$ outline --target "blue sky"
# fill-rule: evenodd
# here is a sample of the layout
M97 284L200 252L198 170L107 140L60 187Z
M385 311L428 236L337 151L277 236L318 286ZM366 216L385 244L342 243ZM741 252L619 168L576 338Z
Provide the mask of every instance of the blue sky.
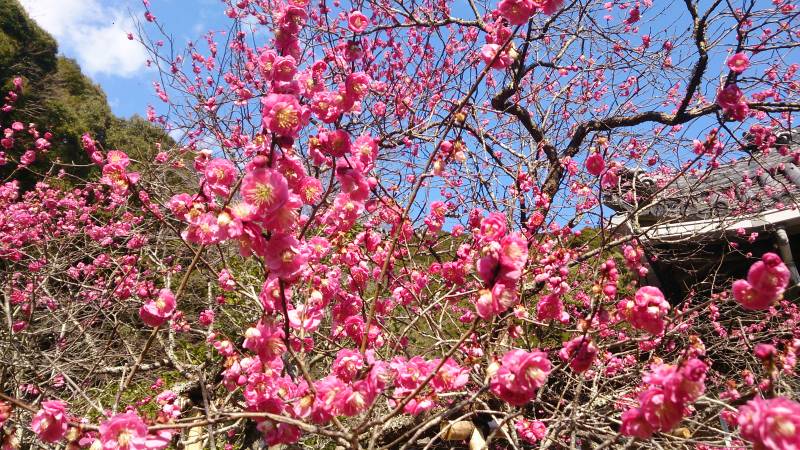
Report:
M148 103L160 108L163 104L154 94L152 83L158 76L155 70L146 67L147 54L140 44L128 40L125 34L136 30L137 22L144 22L144 7L141 0L20 0L32 18L57 39L62 54L77 60L86 74L103 88L115 115L126 117L136 114L145 115ZM199 40L207 30L226 30L230 22L224 14L225 4L220 0L150 0L151 10L165 30L172 34L172 39L177 49L183 49L188 41ZM642 25L652 34L664 29L687 30L690 22L685 9L674 4L665 3L652 13L653 20L644 21ZM683 131L688 137L702 137L713 124L713 117L686 126ZM724 46L711 54L710 73L719 70L724 71L724 51L728 48ZM674 54L677 63L687 57L686 66L694 60L693 47L678 49ZM440 199L438 185L433 183L424 191L430 200ZM455 1L454 14L470 17L472 12L462 11L465 2ZM683 153L687 149L676 148L675 163L686 158ZM500 186L508 186L511 180L503 174L497 178ZM625 10L615 10L616 20L621 20L628 14ZM717 83L713 82L704 88L712 95ZM155 31L151 24L145 23L145 29L149 34ZM573 211L569 208L566 212L570 217ZM667 156L669 152L661 152L662 156ZM478 91L483 94L483 85Z
M156 77L155 71L146 67L147 54L139 44L128 40L126 34L135 30L136 21L144 22L143 14L145 10L141 0L20 0L29 15L58 40L60 53L78 61L84 73L101 86L107 94L109 102L115 114L126 118L134 114L144 115L146 105L159 103L153 94L152 82ZM223 13L224 5L218 0L151 0L151 10L161 24L171 33L177 46L181 47L187 42L201 37L206 30L214 29L227 20Z

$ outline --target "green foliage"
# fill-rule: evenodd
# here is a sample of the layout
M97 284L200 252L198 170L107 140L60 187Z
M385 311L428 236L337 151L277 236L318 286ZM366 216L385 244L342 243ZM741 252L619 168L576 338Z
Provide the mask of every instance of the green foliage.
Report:
M128 119L113 118L106 132L105 138L106 148L123 149L133 159L137 161L151 161L156 153L157 143L161 144L165 149L174 144L171 138L164 134L163 130L154 126L142 117L135 115Z
M30 19L16 0L0 0L0 79L4 88L10 87L10 81L13 76L21 76L27 79L34 80L41 79L44 74L55 72L56 66L56 60L57 46L56 41Z
M40 132L50 131L53 135L52 146L46 158L39 158L29 171L13 173L13 178L19 180L24 190L30 188L42 174L50 170L55 162L61 163L55 169L63 169L70 175L68 183L86 177L96 170L81 146L81 136L88 132L106 149L119 149L127 152L135 160L150 160L156 152L156 142L167 147L175 143L160 129L138 116L127 119L118 118L113 115L104 92L83 74L75 61L57 55L58 48L55 40L30 19L16 0L0 0L0 84L7 92L11 87L13 78L20 75L24 80L24 89L14 111L3 117L3 126L8 126L11 122L36 123ZM14 167L0 167L0 181L11 177ZM17 159L26 148L16 148L9 153Z

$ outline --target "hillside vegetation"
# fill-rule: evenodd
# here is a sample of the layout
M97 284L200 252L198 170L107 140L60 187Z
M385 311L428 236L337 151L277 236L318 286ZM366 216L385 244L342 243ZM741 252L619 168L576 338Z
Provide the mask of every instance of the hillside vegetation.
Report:
M82 73L76 61L59 55L57 42L30 18L16 0L0 0L0 85L5 93L11 88L13 77L20 76L24 81L23 93L9 117L4 117L4 126L16 120L24 123L35 122L40 132L50 131L54 137L46 159L41 158L24 173L13 174L25 189L30 188L40 174L50 171L54 162L60 161L56 168L78 177L85 178L93 168L80 143L81 134L88 132L106 149L124 149L135 160L148 160L155 154L156 142L166 146L173 144L171 138L161 130L139 116L123 119L113 115L103 90ZM0 180L10 180L14 165L0 166Z

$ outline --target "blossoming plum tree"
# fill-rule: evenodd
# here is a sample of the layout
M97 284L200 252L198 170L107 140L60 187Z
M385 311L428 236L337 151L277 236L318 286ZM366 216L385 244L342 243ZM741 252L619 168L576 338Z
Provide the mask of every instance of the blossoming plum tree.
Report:
M33 189L22 193L13 178L0 185L0 262L4 322L0 336L0 421L3 449L50 445L70 448L149 449L194 444L209 448L250 448L261 444L333 448L437 448L454 422L472 422L481 444L492 448L601 448L636 445L700 449L752 445L765 449L799 448L796 355L800 348L798 303L789 293L790 271L773 252L754 262L746 280L713 280L708 294L668 300L657 287L647 285L648 261L638 233L622 234L608 220L603 194L618 185L623 167L640 167L660 176L663 189L683 172L706 173L740 154L742 131L774 144L776 130L793 128L799 106L797 7L790 1L693 2L520 0L311 2L307 0L225 0L223 8L231 27L178 49L146 0L145 21L137 36L162 75L154 90L162 104L148 108L148 118L181 138L175 148L160 148L151 161L133 161L123 149L103 149L87 134L83 146L102 175L70 190L59 189L59 164ZM34 124L5 123L0 163L25 167L55 139ZM6 96L3 111L10 111L26 86L19 78Z

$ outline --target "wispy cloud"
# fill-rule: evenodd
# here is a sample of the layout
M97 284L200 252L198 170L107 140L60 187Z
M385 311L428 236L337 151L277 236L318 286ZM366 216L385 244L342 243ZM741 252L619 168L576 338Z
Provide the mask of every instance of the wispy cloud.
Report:
M147 54L144 48L138 43L127 39L126 34L134 30L134 23L125 9L119 7L115 8L104 5L96 0L20 0L29 15L41 26L55 37L59 43L61 52L68 56L76 58L85 72L92 76L101 74L131 77L145 66Z

